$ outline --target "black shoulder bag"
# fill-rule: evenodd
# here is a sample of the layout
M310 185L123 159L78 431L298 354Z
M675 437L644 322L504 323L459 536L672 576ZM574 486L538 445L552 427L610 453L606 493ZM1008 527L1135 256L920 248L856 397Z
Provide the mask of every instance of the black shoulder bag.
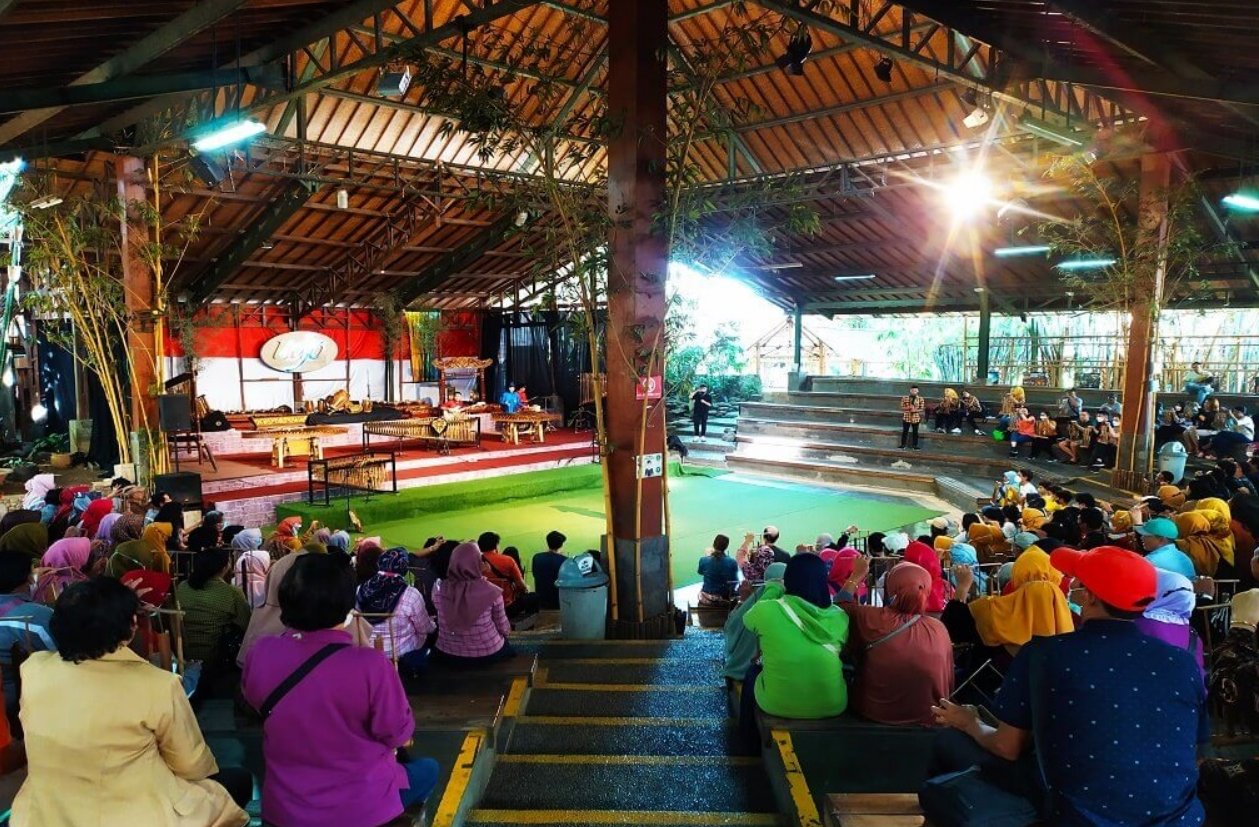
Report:
M260 717L264 722L283 698L321 663L339 650L350 647L347 643L332 643L323 647L313 654L296 669L269 694L257 711Z

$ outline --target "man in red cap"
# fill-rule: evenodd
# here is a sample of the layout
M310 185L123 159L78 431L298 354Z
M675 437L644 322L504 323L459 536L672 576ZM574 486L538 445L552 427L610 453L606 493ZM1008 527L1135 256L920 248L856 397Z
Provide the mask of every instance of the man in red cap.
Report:
M1083 626L1069 634L1034 639L1014 658L993 706L996 727L983 722L975 709L942 699L934 710L937 723L947 728L936 741L931 778L919 794L925 812L933 823L957 823L967 800L985 801L986 809L1000 808L1015 820L1040 821L1060 827L1115 827L1138 824L1148 827L1199 827L1205 816L1197 797L1197 746L1210 738L1203 683L1192 653L1147 636L1132 623L1157 594L1156 568L1138 554L1110 545L1085 552L1060 547L1050 554L1053 566L1073 578Z

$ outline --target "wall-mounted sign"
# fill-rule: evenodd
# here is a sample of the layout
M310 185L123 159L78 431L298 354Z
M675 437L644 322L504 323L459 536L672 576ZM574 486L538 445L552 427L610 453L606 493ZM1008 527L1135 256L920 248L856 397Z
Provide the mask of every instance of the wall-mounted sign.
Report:
M313 372L328 365L335 360L338 352L337 343L331 338L323 334L312 331L295 331L277 335L263 344L260 355L261 360L268 366L274 369L290 373Z
M663 383L661 375L655 375L644 378L640 377L636 388L636 400L653 399L658 399L662 398L663 392Z

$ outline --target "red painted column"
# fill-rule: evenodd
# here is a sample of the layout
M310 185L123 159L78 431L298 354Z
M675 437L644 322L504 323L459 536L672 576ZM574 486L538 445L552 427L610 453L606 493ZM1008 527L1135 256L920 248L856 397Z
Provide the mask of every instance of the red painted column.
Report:
M131 355L132 428L137 431L147 429L155 433L158 428L157 404L153 387L157 379L157 345L153 313L155 306L155 276L140 250L149 242L150 230L140 210L131 207L136 204L143 204L147 198L147 175L145 162L137 157L118 156L114 163L118 197L127 207L122 224L122 271L126 305L131 318L127 333L128 350ZM128 439L130 435L118 434L119 441Z
M1171 163L1168 154L1148 154L1142 157L1141 170L1139 220L1139 243L1157 245L1165 254L1158 257L1154 272L1137 274L1147 289L1134 291L1141 298L1131 305L1127 356L1125 365L1123 397L1124 415L1121 420L1118 450L1113 482L1119 487L1143 493L1143 479L1153 467L1154 396L1151 392L1154 354L1159 316L1163 299L1166 270L1168 191L1171 181Z
M664 400L636 398L644 379L663 375L667 240L653 220L665 201L667 75L665 61L668 19L668 0L610 0L608 110L619 131L609 142L609 206L616 225L611 233L608 283L607 372L607 408L612 538L615 598L611 633L622 637L661 637L672 633L672 601L670 591L668 538L663 536L663 485L661 477L638 480L639 456L665 453Z

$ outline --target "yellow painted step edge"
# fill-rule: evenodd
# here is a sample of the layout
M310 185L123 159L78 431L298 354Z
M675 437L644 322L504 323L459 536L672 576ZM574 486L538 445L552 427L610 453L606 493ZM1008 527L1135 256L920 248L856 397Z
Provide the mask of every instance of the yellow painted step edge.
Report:
M563 824L582 823L616 825L640 825L683 824L704 827L708 825L725 825L755 827L773 827L781 822L776 814L762 813L642 811L552 810L478 810L470 812L470 820L486 823L525 824Z

